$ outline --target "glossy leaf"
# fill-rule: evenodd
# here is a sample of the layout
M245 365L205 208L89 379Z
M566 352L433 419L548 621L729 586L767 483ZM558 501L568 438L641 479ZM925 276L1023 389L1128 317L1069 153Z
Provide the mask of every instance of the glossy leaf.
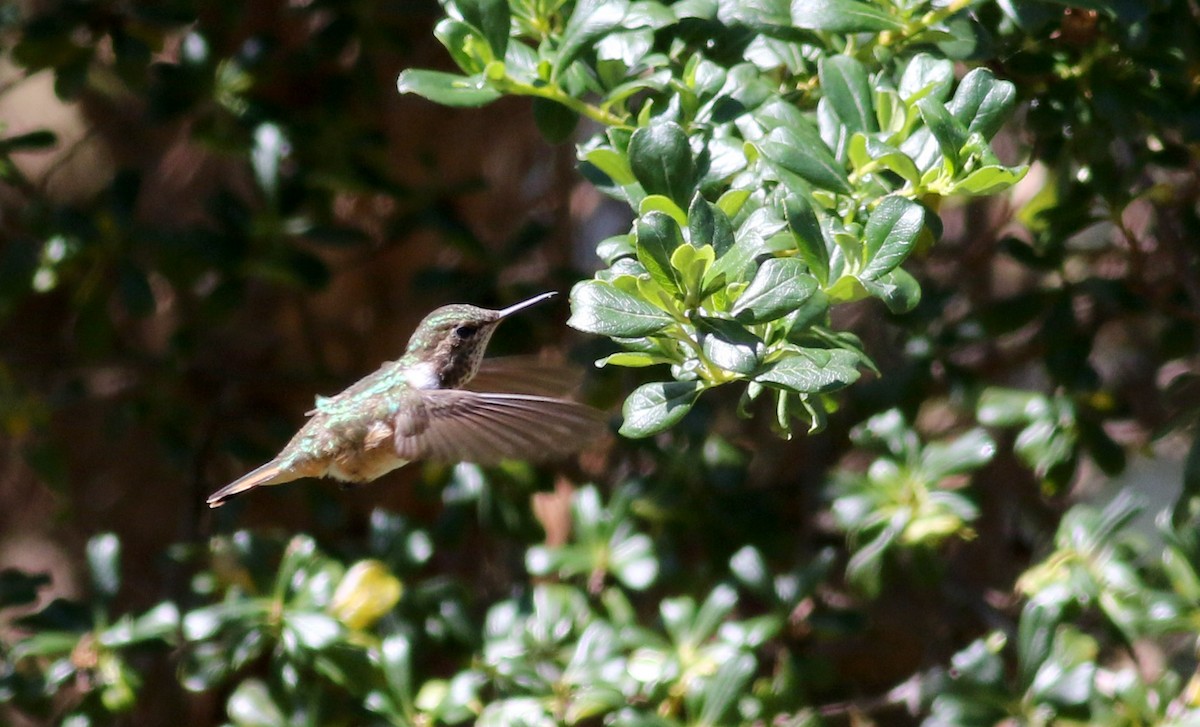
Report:
M609 283L593 280L580 282L572 289L571 296L572 315L567 323L578 330L605 335L623 337L645 336L661 330L673 321L660 309L617 289Z
M654 280L670 292L679 293L685 289L681 275L671 264L671 258L676 249L683 244L682 234L675 220L665 213L654 211L638 218L635 226L637 257Z
M623 407L624 421L620 428L620 434L627 437L638 438L649 436L665 430L679 422L691 408L702 389L702 383L695 381L656 382L645 384L637 388L627 397Z
M781 387L799 393L824 393L837 390L859 379L858 365L860 357L849 351L838 349L804 349L797 353L792 353L772 364L754 377L756 381Z
M849 56L836 55L823 58L819 64L819 77L823 94L833 107L838 117L850 132L873 132L879 130L873 104L871 87L866 70L861 63Z
M817 281L807 273L805 264L798 258L772 258L763 262L748 286L731 309L731 313L741 322L751 324L762 323L777 319L799 308L817 289Z
M884 198L872 212L863 233L865 263L858 277L863 280L876 280L894 269L908 256L916 242L924 223L924 209L919 205L902 197L891 196Z
M886 12L874 5L856 0L791 0L791 20L796 27L813 30L835 33L852 33L891 30L899 30L903 25Z
M462 107L476 107L485 105L501 97L501 93L488 86L482 76L462 76L444 72L416 69L406 69L398 76L397 87L400 93L412 93L443 105Z
M494 59L500 60L504 59L509 40L510 24L510 13L508 0L456 0L456 4L465 21L481 31L491 49Z
M683 209L687 206L693 194L695 172L693 158L686 134L678 124L668 121L661 121L636 130L630 139L628 156L631 169L634 175L648 194L661 194L671 199Z

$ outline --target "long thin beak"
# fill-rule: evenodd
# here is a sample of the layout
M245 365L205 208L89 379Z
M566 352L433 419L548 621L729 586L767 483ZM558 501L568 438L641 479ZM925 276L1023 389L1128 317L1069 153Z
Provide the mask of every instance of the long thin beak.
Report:
M557 292L551 291L536 296L527 300L515 304L497 312L498 314L498 319L502 319L514 313L539 303L555 296Z

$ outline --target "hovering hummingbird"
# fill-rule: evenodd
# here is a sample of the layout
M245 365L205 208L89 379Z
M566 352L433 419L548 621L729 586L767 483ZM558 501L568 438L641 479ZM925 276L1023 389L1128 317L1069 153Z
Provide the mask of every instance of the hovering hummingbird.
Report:
M275 458L212 494L206 501L214 509L240 493L262 486L282 484L305 477L331 477L349 483L365 483L415 460L466 461L487 464L508 458L536 460L565 455L575 451L603 429L603 414L595 409L557 396L570 387L572 377L561 368L535 363L524 357L482 359L486 346L499 323L512 314L554 296L552 291L497 311L468 305L448 305L431 312L416 328L401 359L389 362L333 397L317 397L315 408L308 412L309 420Z

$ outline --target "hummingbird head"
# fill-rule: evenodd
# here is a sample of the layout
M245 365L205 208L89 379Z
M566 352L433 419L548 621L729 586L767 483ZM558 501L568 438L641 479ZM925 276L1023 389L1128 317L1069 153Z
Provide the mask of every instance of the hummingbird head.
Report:
M465 304L447 305L434 310L420 323L410 339L405 355L431 366L441 388L455 388L469 381L477 371L491 336L501 321L510 315L554 296L555 292L547 292L500 310L487 309Z

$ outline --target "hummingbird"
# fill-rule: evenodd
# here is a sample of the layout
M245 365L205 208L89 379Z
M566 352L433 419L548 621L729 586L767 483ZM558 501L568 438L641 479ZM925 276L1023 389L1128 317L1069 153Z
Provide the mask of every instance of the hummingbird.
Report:
M540 460L565 455L577 450L604 429L604 415L591 407L560 397L574 379L565 369L534 362L530 357L483 358L487 344L499 324L509 316L556 295L550 291L498 311L464 304L442 306L431 313L414 330L404 354L332 397L318 397L307 421L275 458L208 496L207 504L215 509L235 496L257 487L282 484L306 477L331 477L346 483L365 483L416 460L493 464L502 459Z

